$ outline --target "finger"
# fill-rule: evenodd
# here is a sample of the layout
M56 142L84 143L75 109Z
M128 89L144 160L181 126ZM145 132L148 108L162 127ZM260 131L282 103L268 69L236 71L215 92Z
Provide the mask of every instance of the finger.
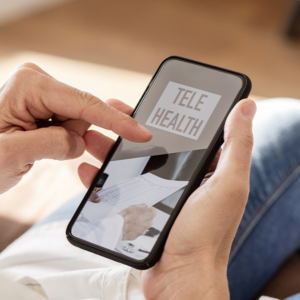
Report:
M61 124L61 126L68 130L70 130L74 132L80 136L82 137L86 132L90 126L90 124L82 120L75 120L71 119L71 120L66 121Z
M34 129L35 119L46 119L51 117L54 113L69 118L76 119L80 119L95 125L112 131L128 140L136 142L144 142L149 141L152 137L151 132L147 129L139 124L129 116L108 105L96 97L88 93L81 91L57 81L34 70L27 68L21 68L15 74L15 78L10 81L11 87L13 89L25 91L24 95L30 95L30 97L23 97L22 99L25 103L26 108L19 117L23 122L22 127L26 130ZM15 96L12 101L18 101Z
M102 162L104 161L109 151L114 144L115 142L114 140L96 131L92 130L89 131L85 133L84 139L86 144L86 150L93 156L97 159ZM106 101L107 104L122 112L130 115L132 113L133 109L133 108L122 102L116 99L110 99Z
M152 217L151 215L152 220L156 215L157 213L157 210L155 208L151 207L149 208L151 212Z
M75 133L67 130L62 127L53 127L43 128L30 131L18 131L14 132L16 145L15 146L19 154L17 158L27 164L32 163L36 160L47 159L62 160L75 158L81 156L85 149L85 144L83 139Z
M35 64L31 62L25 62L17 66L15 70L13 71L24 68L28 68L36 71L42 74L51 78L54 78L46 72L41 68Z
M99 132L92 130L90 130L86 132L84 136L84 140L86 145L86 150L99 161L102 162L104 161L108 153L115 142L114 140L104 135Z
M87 163L82 163L78 168L78 174L80 179L85 187L88 189L91 185L93 181L99 170L100 169L96 167Z
M105 103L112 107L124 113L124 114L131 115L132 111L133 113L133 108L130 106L119 100L115 99L108 99Z
M146 208L148 206L144 203L136 205L137 207Z
M230 114L225 124L224 137L225 143L222 152L217 170L217 172L221 172L225 175L224 173L234 175L236 179L248 180L250 168L252 148L253 146L252 123L256 110L256 105L254 101L247 99L237 104Z
M112 107L128 115L132 115L131 114L133 110L134 109L121 101L116 99L110 99L106 101L106 105L107 104ZM53 117L59 121L64 122L70 119L61 115L56 114L56 115Z
M90 199L93 203L97 203L101 202L101 198L99 197L90 197Z

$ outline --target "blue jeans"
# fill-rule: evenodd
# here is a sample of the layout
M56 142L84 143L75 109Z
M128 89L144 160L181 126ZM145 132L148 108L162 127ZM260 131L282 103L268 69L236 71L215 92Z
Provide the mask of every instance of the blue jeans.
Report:
M254 139L254 145L250 179L250 193L245 212L233 243L228 270L228 277L230 292L232 300L244 300L251 299L255 296L289 256L300 248L300 101L291 99L270 99L258 103L258 111L253 125ZM81 201L83 193L67 203L43 221L34 226L38 226L57 220L70 219ZM291 300L300 300L300 294L287 298Z
M253 124L254 142L250 180L250 193L245 212L239 227L233 244L228 271L228 276L231 300L251 299L255 296L289 256L300 248L300 101L289 99L271 99L258 103L258 110ZM297 295L292 299L300 299L300 294Z

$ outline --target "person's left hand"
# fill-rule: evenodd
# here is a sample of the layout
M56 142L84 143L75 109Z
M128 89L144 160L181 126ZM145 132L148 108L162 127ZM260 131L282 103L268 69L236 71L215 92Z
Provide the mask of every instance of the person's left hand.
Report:
M71 159L81 156L86 148L83 136L91 124L110 130L126 139L136 142L148 142L152 137L151 132L139 124L128 115L128 106L119 101L113 101L108 105L93 95L79 90L57 81L39 67L31 63L24 63L15 69L0 89L0 194L6 191L18 183L21 179L32 167L35 161L45 158L59 160ZM99 153L107 153L114 141L97 132ZM92 137L94 133L89 133L86 138Z
M231 246L246 205L249 191L249 179L253 141L252 132L252 120L256 111L256 104L251 100L247 99L238 103L233 109L228 117L225 125L224 146L214 174L189 197L171 229L160 260L154 267L141 273L142 288L146 299L174 299L205 299L209 300L220 299L230 299L227 278L227 267Z
M206 177L207 181L198 188L188 199L170 231L162 256L157 264L152 268L141 273L142 288L146 299L206 299L210 300L219 299L230 299L226 274L228 259L233 239L245 208L249 190L249 176L253 141L252 132L252 122L256 109L255 104L250 100L244 100L237 104L228 117L225 128L225 143L222 151L218 153ZM79 170L79 175L88 188L99 169L83 163ZM87 150L102 161L108 153L97 154L96 147L96 133L93 139L85 137L87 144Z

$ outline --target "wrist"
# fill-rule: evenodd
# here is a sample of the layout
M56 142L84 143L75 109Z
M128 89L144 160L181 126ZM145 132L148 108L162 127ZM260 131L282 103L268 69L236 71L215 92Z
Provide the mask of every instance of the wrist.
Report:
M156 266L142 274L143 280L147 281L147 284L143 284L143 290L146 300L157 300L170 299L174 300L191 299L203 299L207 300L224 299L224 300L229 299L229 293L226 267L216 266L215 262L207 260L206 261L190 258L187 260L180 259L176 261L173 256L168 264L168 259L160 260Z

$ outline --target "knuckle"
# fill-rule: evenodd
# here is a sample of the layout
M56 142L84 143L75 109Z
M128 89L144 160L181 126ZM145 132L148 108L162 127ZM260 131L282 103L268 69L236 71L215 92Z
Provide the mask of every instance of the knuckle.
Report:
M81 109L82 107L79 117L79 119L84 119L88 108L89 112L91 108L95 110L96 111L103 108L106 105L102 101L93 95L85 91L79 90L74 88L75 97L78 101L80 104Z
M13 77L14 77L14 81L17 83L22 83L27 80L32 78L36 73L33 69L24 67L21 67L16 70Z
M84 104L84 107L89 107L97 104L98 100L96 97L89 93L85 91L74 89L78 99Z
M37 66L37 65L31 62L24 62L17 66L17 69L23 68L27 68L34 69L34 70L40 67Z
M253 147L253 137L252 132L249 133L247 132L239 135L232 132L226 132L225 136L225 140L222 151L225 151L228 147L228 145L235 143L233 142L237 143L237 142L245 149L251 150Z
M247 133L249 134L245 134L242 139L241 141L244 147L245 148L251 150L253 147L253 136L251 132L251 134Z
M32 89L33 85L34 85L36 91L40 89L43 85L42 78L39 73L34 70L30 68L27 68L23 67L14 71L14 72L9 79L10 84L11 88L9 90L14 94L23 96L28 93L28 91Z
M89 93L85 91L80 90L76 90L78 94L78 97L83 100L86 104L90 104L91 105L95 104L96 97Z
M50 83L47 78L47 77L40 73L40 72L33 68L23 67L19 67L21 68L16 69L12 75L10 79L12 86L12 91L17 92L21 95L31 95L34 91L34 95L39 95L43 90L51 88L50 87Z

